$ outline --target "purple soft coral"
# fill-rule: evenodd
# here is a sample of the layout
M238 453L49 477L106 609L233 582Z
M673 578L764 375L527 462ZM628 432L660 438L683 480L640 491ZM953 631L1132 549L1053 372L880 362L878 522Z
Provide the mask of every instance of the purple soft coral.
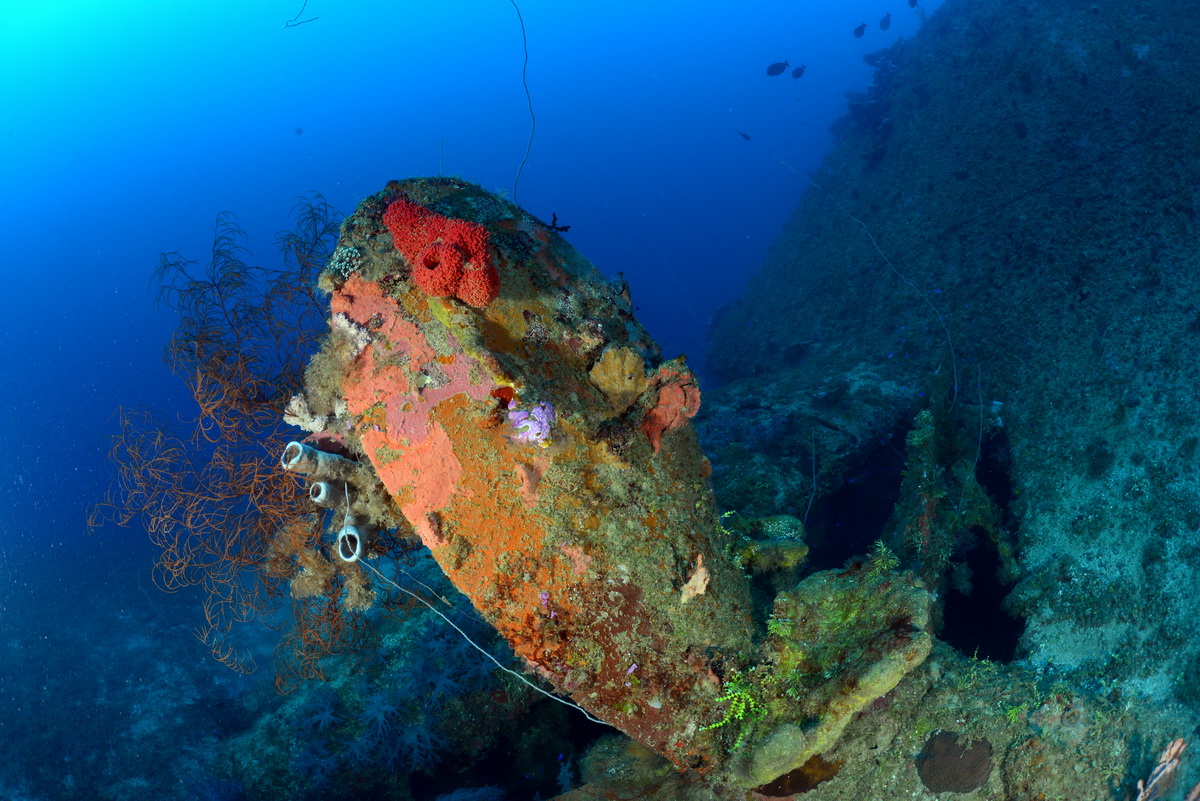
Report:
M517 410L510 410L508 420L514 431L512 438L516 441L528 444L534 444L544 447L549 447L552 442L553 436L552 430L555 420L555 410L549 402L538 402L529 411Z

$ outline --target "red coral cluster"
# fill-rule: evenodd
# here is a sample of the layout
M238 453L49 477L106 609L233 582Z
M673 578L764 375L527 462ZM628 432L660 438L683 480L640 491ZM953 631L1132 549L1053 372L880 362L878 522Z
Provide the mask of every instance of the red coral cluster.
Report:
M412 266L412 280L424 293L436 297L454 297L478 308L486 306L499 295L499 279L488 252L488 232L482 225L464 220L443 217L412 201L400 198L390 204L383 215L383 222L391 233L395 247Z

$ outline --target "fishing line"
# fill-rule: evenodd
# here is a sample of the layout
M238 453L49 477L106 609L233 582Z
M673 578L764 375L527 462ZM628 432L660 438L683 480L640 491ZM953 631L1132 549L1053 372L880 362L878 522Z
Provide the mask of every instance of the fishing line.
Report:
M488 651L474 642L469 635L446 615L421 596L406 588L389 578L368 562L355 560L363 567L374 573L379 580L406 594L423 605L452 627L472 646L498 667L516 678L536 691L560 703L578 710L586 717L594 722L604 724L604 722L594 717L581 707L550 693L534 684L519 673L505 666ZM349 489L347 485L344 489L345 506L342 523L343 529L351 524L352 519L350 505ZM448 606L450 602L445 598L401 568L403 572Z
M943 316L927 294L905 275L899 271L878 245L868 226L861 220L845 209L831 192L813 181L803 172L795 168L781 157L773 141L773 149L776 159L791 171L798 175L810 185L824 193L839 210L862 228L873 247L895 275L918 295L935 316L946 337L951 359L953 386L952 400L949 408L950 412L956 407L959 388L959 378L956 355L952 334Z
M508 673L534 690L560 703L578 710L591 721L607 725L604 721L595 718L580 706L557 696L539 687L517 672L505 666L489 652L473 641L468 634L448 617L422 597L385 576L381 571L366 562L361 562L362 566L366 568L376 575L379 580L408 595L422 604L456 630L468 643L496 665L500 669Z
M517 14L521 29L524 55L522 70L522 81L528 105L531 121L530 133L525 154L518 168L513 185L513 202L516 203L519 180L530 155L536 127L536 119L527 80L527 69L529 57L526 31L520 9L515 0L510 0Z
M915 292L932 312L945 335L951 358L953 389L952 400L948 411L952 411L956 406L959 388L959 377L955 349L952 334L943 316L927 294L897 268L879 246L869 228L862 220L856 217L843 207L833 194L801 173L798 173L807 183L823 192L840 211L861 227L875 250L895 275L906 285Z

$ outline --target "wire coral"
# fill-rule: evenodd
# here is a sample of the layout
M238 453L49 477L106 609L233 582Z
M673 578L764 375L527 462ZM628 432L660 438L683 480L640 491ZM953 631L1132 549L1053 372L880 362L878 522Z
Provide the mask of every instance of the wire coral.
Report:
M254 658L228 639L234 624L273 614L290 600L294 620L276 648L276 687L286 692L304 680L323 677L322 659L331 654L359 652L373 645L372 629L347 597L363 598L362 577L331 559L321 537L324 517L295 478L277 467L279 454L292 436L283 420L284 410L303 384L306 365L324 331L324 305L315 293L316 279L335 246L341 216L319 195L299 199L293 210L293 228L276 239L283 266L271 269L252 265L244 234L232 213L218 215L209 262L202 266L177 252L163 254L153 278L159 283L159 302L179 314L179 326L165 349L165 361L186 384L197 407L182 433L145 408L122 408L117 412L118 430L109 453L117 475L107 498L90 511L89 525L141 523L160 552L154 571L154 582L165 591L202 587L204 620L195 633L218 660L243 673L256 669Z

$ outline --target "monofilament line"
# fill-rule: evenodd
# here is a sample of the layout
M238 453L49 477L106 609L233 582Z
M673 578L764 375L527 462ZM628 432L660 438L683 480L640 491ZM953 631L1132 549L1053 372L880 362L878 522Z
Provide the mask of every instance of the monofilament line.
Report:
M530 155L536 127L536 119L532 103L531 96L527 81L527 69L529 57L526 31L520 9L515 0L510 0L517 14L521 29L524 57L522 69L522 80L531 119L531 126L525 154L520 164L515 177L513 187L513 201L517 202L518 185L521 175Z
M467 633L457 625L448 617L422 597L384 576L378 569L362 560L361 564L377 576L379 580L406 594L422 604L452 627L472 646L498 667L539 693L569 707L575 708L591 721L607 725L604 721L594 717L581 707L571 702L561 698L539 687L517 672L503 665L489 652L474 642Z
M896 268L879 246L868 227L864 222L846 210L830 192L814 182L806 176L802 176L809 184L825 193L833 204L848 217L862 227L867 237L876 251L895 275L918 295L934 314L946 337L952 361L953 395L949 410L953 410L956 404L959 385L955 350L951 333L942 315L926 293Z
M812 430L810 449L812 461L812 489L802 522L807 524L807 519L817 492L817 473L815 443L815 426Z

